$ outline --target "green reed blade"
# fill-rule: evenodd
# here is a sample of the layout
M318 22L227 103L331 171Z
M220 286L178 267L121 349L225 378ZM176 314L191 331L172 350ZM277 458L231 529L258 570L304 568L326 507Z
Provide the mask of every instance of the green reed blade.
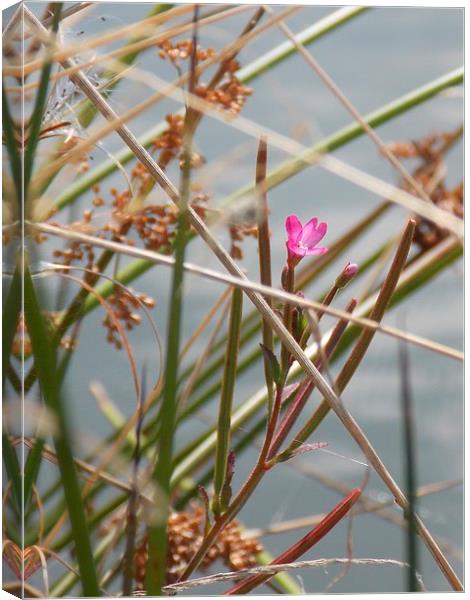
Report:
M4 431L2 434L2 455L8 482L11 483L11 487L13 499L13 505L16 515L19 519L17 523L19 527L21 518L23 505L22 498L22 479L21 470L18 457L8 435ZM15 533L20 537L20 530Z
M408 523L406 539L408 568L407 569L407 592L416 592L421 590L417 577L419 569L418 552L418 543L416 527L416 517L417 499L416 490L417 486L416 477L416 457L415 442L416 438L412 399L410 375L410 362L407 342L400 342L398 347L399 355L399 365L401 385L401 405L403 425L404 455L404 469L406 477L406 491L409 504L405 514Z
M232 298L229 321L228 341L226 350L225 365L222 381L221 395L219 403L219 411L215 452L214 483L214 495L212 503L214 514L219 515L225 508L222 493L227 472L228 458L230 447L230 425L234 390L237 372L237 366L240 336L240 328L242 315L243 293L241 289L235 288L232 293Z
M17 266L12 277L6 298L5 305L2 317L2 389L5 394L5 381L7 370L9 364L13 340L17 330L18 320L21 308L21 269ZM22 481L20 465L16 452L5 430L2 435L3 451L3 458L8 479L11 482L14 505L19 517L22 513ZM14 400L18 410L21 410L19 401Z
M268 174L266 182L267 190L274 188L311 165L317 155L332 152L366 133L360 123L355 122L316 143L298 157L287 160ZM373 112L363 117L370 126L375 128L395 117L430 99L448 87L459 85L463 82L463 66L449 72L443 76L424 85ZM221 207L227 207L247 196L251 197L256 192L252 184L240 189L221 202Z
M15 130L6 92L4 88L4 84L2 79L2 121L4 137L13 180L15 188L18 206L21 207L23 193L22 176L22 167L21 160L18 148L18 143L15 134Z
M36 292L29 271L24 269L24 306L26 322L31 341L34 360L42 392L45 402L55 419L55 427L54 442L56 450L63 489L72 529L83 592L86 596L101 596L98 584L86 519L71 448L71 441L72 437L70 424L63 401L60 395L56 374L56 360L55 349L50 343L50 336L36 296Z
M186 108L183 136L183 155L176 235L174 247L175 262L173 272L167 326L167 338L163 396L160 411L161 426L158 444L158 455L153 474L153 479L161 496L159 511L161 518L149 527L148 538L148 553L146 575L146 590L148 595L160 595L165 581L168 543L167 534L167 522L169 511L170 482L173 470L173 449L177 410L178 375L183 302L184 263L189 231L189 214L188 210L191 190L192 139L194 131L191 111ZM198 6L194 5L194 12L192 46L188 90L193 92L195 84L197 38Z
M53 63L50 56L51 50L48 45L46 49L47 53L46 59L42 68L39 84L34 107L28 130L28 138L25 151L24 160L24 172L23 176L24 196L27 197L27 192L29 188L29 183L32 175L36 150L37 146L47 99L50 77ZM58 30L63 3L59 2L52 3L53 14L52 25L52 32L55 36Z

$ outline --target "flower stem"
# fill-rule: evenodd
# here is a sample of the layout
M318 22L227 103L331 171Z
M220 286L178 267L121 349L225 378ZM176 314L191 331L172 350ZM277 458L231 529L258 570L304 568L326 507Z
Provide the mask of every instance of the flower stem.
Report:
M416 223L410 219L404 231L388 273L379 293L378 297L369 318L380 323L390 302L405 264L412 242ZM374 330L364 328L350 355L337 378L335 384L338 394L342 393L346 387L359 366L369 347L375 334ZM317 428L329 412L330 408L328 403L324 398L313 415L296 436L286 452L291 452L299 447Z
M284 290L290 293L294 293L295 277L294 267L288 263L284 269L282 275L282 286ZM282 378L285 379L290 365L290 353L287 347L283 343L281 353L281 368ZM286 328L289 332L292 332L293 318L293 306L286 302L283 312L283 321Z

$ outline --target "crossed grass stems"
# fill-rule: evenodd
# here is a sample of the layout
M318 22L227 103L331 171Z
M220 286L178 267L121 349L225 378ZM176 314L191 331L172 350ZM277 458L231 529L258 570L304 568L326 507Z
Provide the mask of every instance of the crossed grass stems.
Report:
M402 508L407 509L406 499L397 486L362 432L342 403L337 391L329 384L279 320L267 301L254 290L250 288L249 283L230 257L214 238L204 222L194 213L190 207L186 207L187 216L194 227L235 279L232 283L241 287L262 315L264 323L268 323L296 359L308 376L312 379L324 398L319 412L327 411L332 408L361 448L371 465L383 479ZM110 130L115 129L141 162L145 165L173 201L180 202L180 195L152 158L112 110L101 95L73 63L66 61L64 66L74 72L71 77L110 122ZM395 260L382 288L386 293L377 301L376 306L380 319L396 287L411 244L413 224L409 223L399 244ZM189 576L218 532L248 498L243 490L232 502L228 509L209 531L201 547L186 570L185 577ZM456 590L461 585L451 567L422 523L417 519L419 531L444 573ZM371 329L363 331L355 347L356 357L347 362L350 377L360 362L374 333ZM205 112L209 107L202 105L187 93L186 98L187 114L192 112L193 116ZM25 9L28 19L34 23L36 32L41 31L41 24ZM174 268L179 267L181 280L184 252ZM248 489L260 474L255 467L255 478L249 483ZM166 361L177 360L177 351L173 357L169 356ZM255 134L265 134L268 132L258 129ZM170 425L177 415L170 415ZM164 531L164 524L159 526L159 532ZM157 549L161 554L162 548L161 542ZM186 184L190 181L188 172ZM167 477L167 486L171 482ZM459 243L454 240L454 246Z

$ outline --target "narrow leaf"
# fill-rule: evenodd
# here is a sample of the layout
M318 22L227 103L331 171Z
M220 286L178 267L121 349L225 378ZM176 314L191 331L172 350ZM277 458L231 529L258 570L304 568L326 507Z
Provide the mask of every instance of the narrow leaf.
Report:
M148 556L146 574L146 587L148 595L161 595L165 583L168 545L167 532L167 519L169 512L169 501L170 483L173 470L173 447L176 421L180 343L182 323L184 271L183 266L185 258L189 227L188 211L190 194L192 143L192 131L190 112L186 111L184 126L184 146L179 198L177 228L175 243L175 264L173 272L168 319L167 348L163 397L160 412L161 424L158 448L159 452L153 473L154 482L164 498L158 510L164 515L162 521L149 527ZM197 33L198 5L194 6L192 50L190 65L191 72L189 89L190 93L194 84L197 55Z
M273 380L278 386L281 381L281 368L277 358L271 350L262 344L260 343L261 350L264 356L265 362L269 368Z

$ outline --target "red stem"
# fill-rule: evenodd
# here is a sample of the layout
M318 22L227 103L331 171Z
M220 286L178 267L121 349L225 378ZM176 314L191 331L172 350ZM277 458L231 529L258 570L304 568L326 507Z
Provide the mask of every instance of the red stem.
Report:
M345 516L361 495L362 491L360 488L355 488L331 511L327 514L317 526L297 542L273 560L269 565L277 565L289 563L298 559L317 543ZM224 595L236 595L248 593L256 587L270 579L274 574L266 574L254 575L240 582L228 590Z
M289 407L284 416L279 426L268 453L268 459L272 459L274 455L278 450L295 423L300 413L304 407L311 393L315 387L313 381L307 378L302 382L294 400ZM327 358L332 355L349 322L345 319L338 322L331 334L325 347L325 354ZM353 312L357 304L357 299L352 299L346 308L346 312ZM323 368L322 360L318 359L314 365L320 370Z

